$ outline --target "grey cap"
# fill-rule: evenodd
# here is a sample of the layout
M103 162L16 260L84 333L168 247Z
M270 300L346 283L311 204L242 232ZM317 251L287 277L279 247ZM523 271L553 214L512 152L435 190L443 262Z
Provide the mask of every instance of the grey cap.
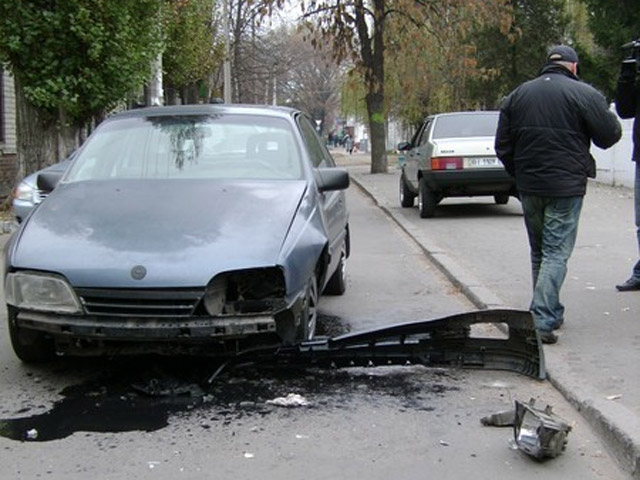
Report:
M547 61L553 62L566 61L564 62L578 63L578 56L574 49L566 45L558 45L551 48L548 52L547 57Z

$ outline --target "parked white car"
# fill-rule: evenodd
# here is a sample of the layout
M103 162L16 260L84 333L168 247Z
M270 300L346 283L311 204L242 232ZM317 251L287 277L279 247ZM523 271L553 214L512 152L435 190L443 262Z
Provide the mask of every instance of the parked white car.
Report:
M400 178L399 193L401 206L407 208L413 207L417 196L421 218L426 218L434 215L437 204L445 197L461 197L485 195L492 196L497 204L506 204L511 196L517 196L514 179L507 174L502 164L496 156L494 148L495 134L499 115L499 111L477 111L438 114L427 117L410 142L403 142L398 145L398 150L406 152Z

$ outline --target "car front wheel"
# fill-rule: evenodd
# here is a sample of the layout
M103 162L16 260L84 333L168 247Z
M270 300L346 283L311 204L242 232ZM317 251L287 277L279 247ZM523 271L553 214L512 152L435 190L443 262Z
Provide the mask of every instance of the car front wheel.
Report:
M330 278L323 292L329 295L343 295L346 290L346 247L344 244L341 250L339 263L335 271Z
M414 202L416 194L411 191L408 186L405 176L403 171L400 176L399 187L399 197L400 203L403 208L409 208L414 206Z
M25 363L42 363L50 361L55 358L55 349L53 340L48 337L45 333L21 328L17 324L17 311L13 308L9 307L8 312L8 327L11 343L16 356Z
M420 216L422 218L426 218L433 217L438 200L437 196L428 186L424 178L420 179L419 187L418 204Z

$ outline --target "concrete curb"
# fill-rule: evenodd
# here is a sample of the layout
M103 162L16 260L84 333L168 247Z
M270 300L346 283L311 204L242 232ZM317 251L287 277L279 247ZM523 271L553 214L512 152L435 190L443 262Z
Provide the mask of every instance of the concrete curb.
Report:
M547 379L582 415L608 446L612 454L618 461L621 467L635 478L640 479L640 422L634 413L622 405L599 399L597 395L584 386L583 382L573 377L564 365L562 355L551 347L545 350ZM421 231L402 218L394 214L386 203L379 200L356 175L351 174L351 180L364 193L392 220L408 235L412 238L425 254L434 264L478 309L501 308L508 307L500 298L487 288L471 273L460 265Z

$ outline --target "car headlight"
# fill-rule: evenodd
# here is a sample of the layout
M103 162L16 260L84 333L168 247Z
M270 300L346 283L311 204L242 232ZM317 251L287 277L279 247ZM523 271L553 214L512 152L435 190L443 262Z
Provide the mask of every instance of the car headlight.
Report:
M38 190L28 183L22 181L16 188L14 194L14 198L17 200L34 203L38 203L39 199Z
M35 272L16 272L7 275L5 281L5 301L9 304L22 309L49 311L59 313L78 313L82 311L80 303L68 283L61 277L54 275Z
M226 296L227 282L225 276L217 277L206 287L204 301L205 307L209 315L216 316L223 313L226 301Z

